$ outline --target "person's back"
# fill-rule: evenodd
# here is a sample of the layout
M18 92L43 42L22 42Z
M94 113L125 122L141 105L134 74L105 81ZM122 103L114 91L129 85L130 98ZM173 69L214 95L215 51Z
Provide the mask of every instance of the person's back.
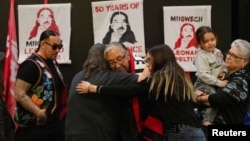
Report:
M118 134L122 108L123 108L127 100L120 100L115 98L98 95L81 95L75 91L74 85L73 84L70 90L70 94L68 104L69 105L66 123L66 133L74 134L75 133L79 134L84 133L86 138L82 139L96 141L100 140L105 141L115 141ZM124 79L121 79L122 75L118 75L118 72L112 71L103 71L93 76L89 79L85 79L95 84L100 84L104 85L111 84L120 84L122 85L132 81L136 81L137 77L131 80L129 79L130 75L124 75ZM85 74L81 71L72 81L72 83L76 82L79 83L83 79L78 79ZM76 111L79 107L81 108Z
M91 85L95 85L85 81L82 84L80 92L86 94L89 90L100 95L113 96L118 95L118 97L130 93L130 96L136 96L135 94L139 95L143 95L147 97L148 105L145 105L148 111L144 111L145 116L145 122L143 123L142 136L143 140L147 140L162 141L166 139L170 141L184 140L186 141L195 140L204 141L205 137L201 127L200 122L194 111L194 106L195 102L194 97L194 89L191 81L186 76L184 71L181 67L176 61L174 54L170 47L166 45L158 45L149 49L146 56L145 60L147 68L151 75L150 79L145 79L139 82L128 85L118 86L117 85L111 86L93 86ZM92 87L88 90L88 86ZM136 93L133 95L131 93Z
M124 85L129 83L133 81L137 81L138 76L134 74L124 73L109 70L106 60L103 58L103 54L99 53L98 55L93 53L93 48L97 48L95 53L103 51L100 49L106 46L97 44L93 46L90 50L87 60L85 62L84 66L89 69L85 69L76 74L72 81L70 91L70 95L68 101L68 111L66 119L66 135L67 141L82 140L100 141L98 140L107 141L117 141L119 136L119 130L121 122L122 112L123 112L128 100L126 99L119 99L97 95L90 94L88 95L82 95L75 91L77 85L83 80L87 80L94 84L106 85L111 84L115 84ZM95 72L90 72L91 69L95 69ZM99 46L99 48L96 47Z

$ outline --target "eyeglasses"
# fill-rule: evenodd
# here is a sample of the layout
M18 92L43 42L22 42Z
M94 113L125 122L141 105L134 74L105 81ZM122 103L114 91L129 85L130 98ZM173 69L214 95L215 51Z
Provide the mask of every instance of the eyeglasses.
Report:
M51 46L53 50L59 49L59 50L64 46L61 44L51 44L47 42L43 42L45 43L50 46Z
M233 59L245 59L243 58L231 53L232 52L228 52L224 54L227 56L228 56Z
M121 64L122 64L126 55L122 56L118 56L116 59L108 61L108 62L110 66L114 66L116 63Z

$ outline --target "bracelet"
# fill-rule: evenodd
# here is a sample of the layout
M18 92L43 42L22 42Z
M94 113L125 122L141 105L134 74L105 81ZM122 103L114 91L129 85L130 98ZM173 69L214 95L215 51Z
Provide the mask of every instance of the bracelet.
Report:
M100 96L100 93L101 95L100 90L103 86L98 86L97 88L97 92Z
M88 93L90 93L91 82L90 85L88 87Z

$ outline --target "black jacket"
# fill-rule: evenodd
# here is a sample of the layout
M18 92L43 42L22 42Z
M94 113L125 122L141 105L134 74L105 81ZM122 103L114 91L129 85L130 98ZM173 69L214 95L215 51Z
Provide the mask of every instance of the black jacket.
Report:
M72 81L68 101L68 110L66 118L66 138L74 136L81 136L81 140L101 141L117 141L117 137L120 133L120 135L124 141L137 141L138 137L134 123L130 105L130 99L119 99L111 97L94 94L85 94L85 95L77 93L75 89L77 84L83 79L83 73L82 71L75 75ZM138 76L134 74L125 73L121 73L114 71L104 71L93 76L88 80L93 84L99 85L118 84L124 85L133 81L137 81Z

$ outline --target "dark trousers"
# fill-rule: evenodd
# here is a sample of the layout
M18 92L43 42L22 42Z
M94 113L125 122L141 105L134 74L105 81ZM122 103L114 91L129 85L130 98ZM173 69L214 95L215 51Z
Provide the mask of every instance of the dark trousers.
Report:
M16 132L15 135L15 141L64 141L65 139L64 131L64 127L62 125L59 121L55 121L51 122L47 122L44 126L35 126L35 125L31 127L18 127Z

